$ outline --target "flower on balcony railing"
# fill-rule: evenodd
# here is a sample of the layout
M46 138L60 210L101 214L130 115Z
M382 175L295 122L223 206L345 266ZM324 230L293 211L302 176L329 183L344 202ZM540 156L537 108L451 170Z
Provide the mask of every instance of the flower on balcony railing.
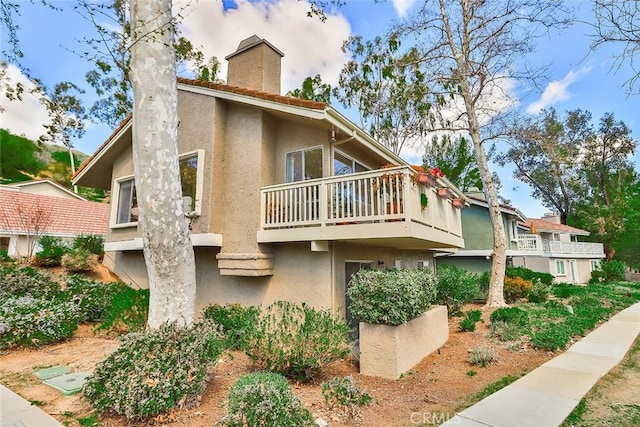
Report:
M439 177L441 178L445 176L445 175L439 168L435 167L431 170L431 174L435 177Z

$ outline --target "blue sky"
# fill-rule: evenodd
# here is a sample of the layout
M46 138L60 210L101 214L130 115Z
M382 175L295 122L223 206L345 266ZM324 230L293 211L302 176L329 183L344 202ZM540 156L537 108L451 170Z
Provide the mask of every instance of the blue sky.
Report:
M207 57L215 54L223 63L222 78L226 75L224 56L234 51L240 41L253 34L267 39L285 53L283 61L283 92L299 86L305 77L319 73L326 82L335 84L341 67L347 59L340 49L344 40L351 35L361 35L367 39L383 33L391 22L416 5L414 0L397 0L377 3L372 0L347 0L346 6L331 13L325 23L305 17L309 6L303 1L291 0L251 1L247 0L223 1L206 0L177 2L173 4L189 4L185 14L183 33L197 46L201 47ZM630 76L630 70L624 67L616 73L611 72L613 50L605 49L589 54L588 27L577 24L568 30L540 42L538 52L530 58L533 64L549 64L549 81L546 87L519 101L533 111L541 107L554 107L560 111L579 108L591 111L595 122L606 112L611 112L631 128L636 139L640 139L640 96L627 96L622 86ZM73 10L74 1L52 1L61 11L52 11L40 5L21 1L21 16L16 20L21 27L19 34L25 57L23 63L35 76L52 86L59 81L71 81L86 89L84 102L88 107L95 99L90 87L85 83L84 76L92 67L75 53L84 47L80 40L92 34L92 26ZM35 139L45 131L41 124L48 119L36 99L25 99L23 103L10 102L0 97L0 105L6 109L0 116L0 126ZM502 195L529 217L540 216L548 210L530 197L530 189L524 184L513 180L508 170L498 170L503 183ZM84 138L73 142L76 148L88 154L93 153L112 132L106 125L90 124ZM574 0L569 4L580 8L580 18L590 20L590 1ZM415 162L421 150L402 154ZM357 115L334 105L357 123ZM11 69L11 76L16 80L23 78L16 69ZM640 153L635 153L636 168L640 163Z

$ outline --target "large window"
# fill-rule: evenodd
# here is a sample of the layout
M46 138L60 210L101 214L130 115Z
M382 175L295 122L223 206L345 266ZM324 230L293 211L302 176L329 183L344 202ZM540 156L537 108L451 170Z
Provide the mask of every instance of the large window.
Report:
M334 175L344 175L359 172L363 172L369 170L368 168L349 157L336 150L334 153Z
M117 192L118 196L117 203L117 208L115 222L117 224L125 224L136 223L138 220L138 206L135 188L134 177L117 180Z
M559 276L566 276L566 265L565 260L556 260L556 274Z
M185 213L199 215L203 181L203 168L198 166L202 165L204 153L203 149L190 152L179 156L179 164L182 194L183 209ZM116 209L112 224L123 226L135 225L138 220L138 206L135 185L133 177L125 177L117 180L114 194L117 194Z
M323 171L322 165L323 161L322 156L322 147L314 147L308 149L291 152L286 154L286 178L285 176L286 182L293 182L320 178L323 176L322 169Z

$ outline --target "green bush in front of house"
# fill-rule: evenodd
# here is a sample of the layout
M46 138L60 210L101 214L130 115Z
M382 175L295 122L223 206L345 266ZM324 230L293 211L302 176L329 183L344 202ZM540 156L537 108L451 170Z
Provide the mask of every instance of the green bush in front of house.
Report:
M328 311L322 311L314 309L305 304L295 304L284 301L277 301L262 311L254 327L248 335L245 353L262 369L281 374L299 381L309 381L318 375L326 365L347 356L351 350L348 334L348 327L344 320L335 316Z
M101 257L104 255L104 237L99 235L78 235L74 240L72 246L74 249L83 250Z
M534 279L538 279L544 284L550 286L553 284L554 278L552 274L533 271L524 267L511 267L507 266L505 270L505 276L507 277L514 278L519 277L526 280L531 281Z
M443 265L438 267L437 274L437 292L435 300L436 304L446 305L450 316L458 313L463 305L473 301L480 293L480 288L479 286L480 278L476 275L454 265Z
M356 273L351 280L348 292L351 302L349 306L350 313L356 318L363 322L376 324L397 325L403 324L423 314L436 299L436 280L433 274L427 269L397 269L383 271L379 270L362 270Z
M121 346L98 365L83 387L83 394L97 412L109 412L124 415L128 420L149 418L179 408L196 406L207 385L207 367L218 359L224 348L218 326L209 320L186 327L179 327L174 324L166 324L155 330L127 334L121 337Z
M590 284L603 283L610 283L618 281L622 281L624 279L625 267L623 263L619 261L615 260L608 261L602 260L599 265L599 269L593 270L591 274Z
M257 322L260 313L260 309L254 306L244 307L239 304L229 304L222 306L218 304L208 306L204 309L203 314L204 318L210 319L221 326L224 335L229 348L238 349L242 350L246 348L247 339L247 335Z
M71 337L77 328L80 316L78 308L73 302L39 298L28 295L9 298L0 300L0 350L17 346L34 347L40 347L47 344L60 341Z
M84 249L73 248L63 255L61 259L61 264L67 272L74 274L92 272L99 264L98 255L92 253Z
M41 236L38 240L38 244L40 247L40 251L35 255L31 261L34 265L42 267L55 267L61 265L62 257L69 252L70 248L61 238L49 236Z
M35 298L44 298L49 299L54 298L60 293L61 289L59 284L51 279L49 275L43 274L31 267L22 267L13 265L0 267L0 301L9 298L29 295Z
M296 427L313 425L313 419L310 413L293 393L291 387L284 376L270 372L253 372L243 376L230 388L228 400L228 415L221 420L221 424L231 427L258 427L263 426Z

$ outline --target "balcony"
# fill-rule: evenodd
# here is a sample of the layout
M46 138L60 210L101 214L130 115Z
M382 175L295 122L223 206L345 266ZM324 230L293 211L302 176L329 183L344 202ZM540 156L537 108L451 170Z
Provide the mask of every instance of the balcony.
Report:
M572 242L566 242L545 240L536 235L525 235L518 237L518 250L525 252L544 254L548 256L560 255L564 256L583 257L604 257L604 251L602 243Z
M464 244L461 233L460 209L454 207L452 199L437 196L437 186L445 186L445 181L437 180L426 186L415 181L413 169L405 166L264 187L261 190L261 222L258 237L258 243L305 241L356 241L360 243L394 247L401 249L414 249L461 248Z

